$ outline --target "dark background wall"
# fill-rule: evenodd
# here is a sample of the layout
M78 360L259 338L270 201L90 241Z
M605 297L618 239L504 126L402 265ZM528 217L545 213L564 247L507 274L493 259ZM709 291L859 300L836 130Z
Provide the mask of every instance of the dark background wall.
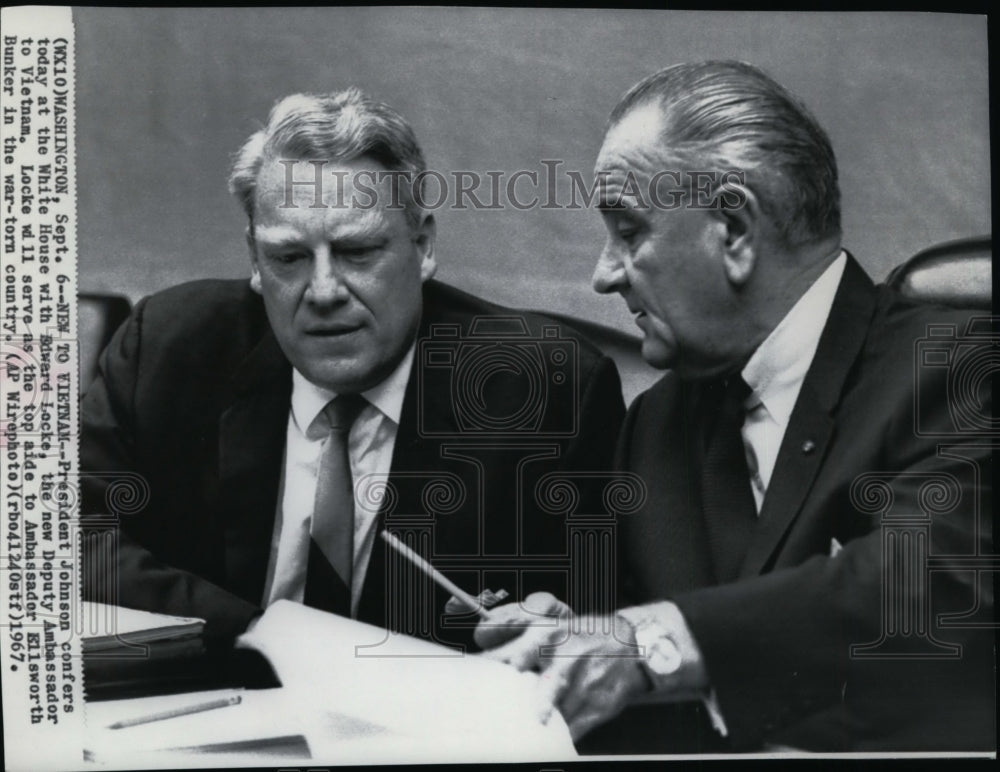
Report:
M990 199L986 22L983 17L921 14L736 13L463 9L80 9L76 9L80 288L139 296L193 277L247 275L242 213L225 189L229 158L278 98L293 91L324 91L356 83L393 105L413 122L431 167L442 171L542 169L541 159L558 159L589 177L610 107L630 84L662 66L690 59L741 58L762 66L802 97L829 131L840 161L846 244L877 279L911 253L936 242L990 231ZM588 282L604 233L594 211L439 211L439 277L509 304L575 313L631 331L633 326L621 301L592 294Z

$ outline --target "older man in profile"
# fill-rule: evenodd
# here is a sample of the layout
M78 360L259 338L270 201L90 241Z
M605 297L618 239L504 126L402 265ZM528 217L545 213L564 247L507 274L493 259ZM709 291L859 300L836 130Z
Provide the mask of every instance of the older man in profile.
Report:
M249 138L237 157L229 184L247 214L251 280L192 282L143 299L103 353L98 377L82 403L85 526L106 512L116 471L144 477L150 500L120 519L117 548L106 554L88 541L85 596L131 607L205 619L210 641L231 642L277 600L288 600L454 646L469 645L476 615L392 553L377 534L385 528L400 535L468 593L504 589L514 596L562 580L565 572L546 571L543 558L566 553L565 524L538 510L531 492L541 476L566 470L607 470L624 409L615 365L577 334L543 317L502 308L431 279L436 270L434 215L421 206L419 182L427 164L403 116L354 88L326 95L293 95L276 103L264 128Z
M620 293L643 333L642 354L651 365L671 370L630 406L618 447L618 467L640 474L650 490L644 509L620 522L620 611L611 618L580 620L555 598L539 594L481 624L476 637L496 658L543 673L548 694L586 746L629 753L786 748L821 751L995 749L991 576L963 569L960 558L931 572L927 556L990 554L990 447L980 432L957 425L949 409L948 368L914 359L920 343L934 324L968 336L968 314L911 302L872 281L841 245L840 199L834 154L826 133L800 102L771 78L748 64L718 61L672 66L634 85L613 111L596 166L602 181L600 210L609 235L592 280L598 293ZM983 418L992 416L989 390L974 395ZM699 181L686 191L676 189L684 179Z

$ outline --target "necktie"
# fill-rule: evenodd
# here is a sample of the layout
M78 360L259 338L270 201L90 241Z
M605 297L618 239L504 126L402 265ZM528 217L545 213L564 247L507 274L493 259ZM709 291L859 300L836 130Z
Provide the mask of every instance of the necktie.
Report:
M350 617L353 564L354 514L353 481L348 450L348 436L352 425L367 401L359 395L342 395L328 403L307 434L322 433L325 425L327 436L321 452L310 532L311 536L304 599L306 605Z
M703 412L707 433L701 473L702 505L717 581L724 583L736 578L757 518L741 431L745 415L744 403L751 390L740 376L710 383L706 389L706 408Z

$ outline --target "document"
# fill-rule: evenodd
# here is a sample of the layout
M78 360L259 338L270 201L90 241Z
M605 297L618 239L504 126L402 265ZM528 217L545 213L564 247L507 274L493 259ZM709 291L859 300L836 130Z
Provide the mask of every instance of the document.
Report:
M454 650L284 600L271 605L253 630L240 638L238 646L258 651L268 659L284 686L272 689L225 689L91 703L86 706L86 759L112 767L177 768L217 764L362 763L400 763L568 760L577 756L566 724L538 692L539 678L477 655L457 654Z
M351 752L344 742L345 728L353 724L359 729L345 733L360 741L383 734L362 756L369 761L463 761L467 762L549 760L573 758L577 756L564 720L541 695L538 675L518 672L510 667L475 654L457 655L454 650L284 600L271 605L251 632L239 638L238 645L255 649L268 658L288 694L296 695L297 709L329 723L329 730L311 733L309 739L315 761L343 761Z

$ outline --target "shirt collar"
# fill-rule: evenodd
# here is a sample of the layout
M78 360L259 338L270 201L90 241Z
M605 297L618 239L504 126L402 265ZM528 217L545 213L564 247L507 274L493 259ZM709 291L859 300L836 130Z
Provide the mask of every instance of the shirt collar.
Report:
M779 424L787 425L806 374L810 366L831 309L846 263L846 253L841 251L837 257L792 307L781 321L755 351L741 373L744 380L754 391L747 403L749 410L761 403Z
M391 374L381 382L367 391L362 392L362 396L388 418L398 425L400 421L402 406L415 352L416 339L411 344L403 358ZM298 370L293 368L293 386L291 398L291 408L294 420L299 428L304 434L316 417L332 399L336 397L338 393L319 386L306 379Z

